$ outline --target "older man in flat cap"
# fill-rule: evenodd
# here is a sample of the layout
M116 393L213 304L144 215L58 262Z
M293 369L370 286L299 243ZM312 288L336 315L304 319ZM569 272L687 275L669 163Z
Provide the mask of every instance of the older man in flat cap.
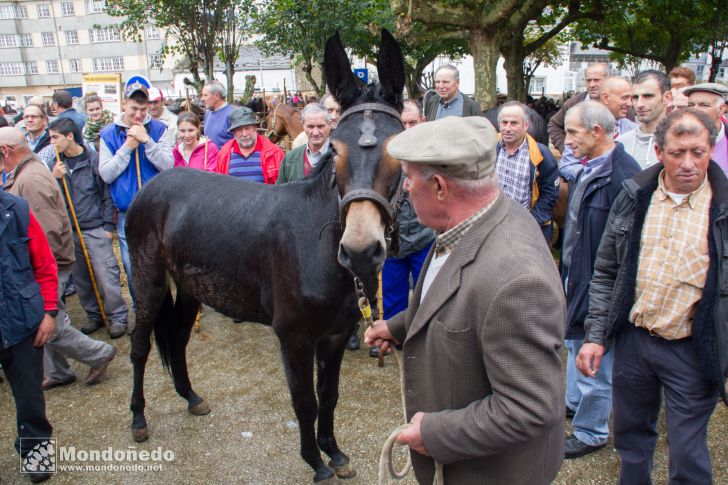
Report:
M563 458L564 405L562 395L564 383L561 356L563 341L564 297L555 266L538 224L523 206L500 193L495 170L497 137L494 129L484 117L448 117L401 132L388 145L389 154L401 160L405 177L404 186L421 222L439 233L420 275L409 309L387 320L380 320L364 334L368 345L381 345L384 352L395 343L403 343L404 363L402 382L407 418L412 424L398 436L398 442L410 446L413 466L419 483L432 483L436 463L442 464L446 484L548 484L555 478Z
M713 123L717 131L717 135L713 149L710 157L719 165L726 175L728 175L728 123L724 117L727 108L726 101L728 97L728 88L718 83L704 83L685 88L684 93L688 98L688 107L696 109L705 113Z

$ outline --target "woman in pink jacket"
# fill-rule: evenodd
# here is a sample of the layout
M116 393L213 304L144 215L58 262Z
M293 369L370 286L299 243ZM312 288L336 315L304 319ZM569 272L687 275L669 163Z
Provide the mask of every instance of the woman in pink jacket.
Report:
M216 172L217 166L218 149L212 141L201 135L200 122L199 118L194 114L190 112L184 112L179 114L178 119L179 143L173 148L174 167L179 167L192 168L209 172Z

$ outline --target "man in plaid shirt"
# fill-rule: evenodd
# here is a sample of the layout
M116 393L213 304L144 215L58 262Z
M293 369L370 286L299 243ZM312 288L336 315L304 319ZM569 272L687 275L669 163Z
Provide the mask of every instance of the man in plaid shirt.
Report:
M614 443L622 459L619 484L650 483L662 392L665 396L670 462L670 483L712 483L712 469L706 439L708 422L719 395L727 405L725 382L728 371L728 215L728 180L719 166L710 157L715 138L715 126L704 113L691 109L674 111L660 123L655 133L658 162L628 181L613 206L599 250L591 283L589 314L585 322L587 334L577 360L578 369L586 376L594 376L602 365L605 349L613 345Z

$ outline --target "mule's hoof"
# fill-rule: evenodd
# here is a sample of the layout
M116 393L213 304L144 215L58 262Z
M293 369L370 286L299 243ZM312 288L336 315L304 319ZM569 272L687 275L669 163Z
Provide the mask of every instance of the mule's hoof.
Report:
M190 414L197 415L206 415L210 413L211 409L204 399L198 403L193 405L188 406L188 410Z
M144 442L149 439L148 427L138 429L132 428L132 433L134 441L138 443Z
M338 478L345 479L349 479L355 477L357 473L356 469L349 463L343 465L338 467L334 467L330 461L329 466L333 467L335 473Z

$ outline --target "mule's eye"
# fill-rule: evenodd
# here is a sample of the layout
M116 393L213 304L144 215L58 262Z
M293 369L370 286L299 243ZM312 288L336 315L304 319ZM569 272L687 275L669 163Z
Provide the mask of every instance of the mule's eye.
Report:
M337 155L337 151L334 144L330 144L329 147L330 153L333 155L331 156L335 156Z

